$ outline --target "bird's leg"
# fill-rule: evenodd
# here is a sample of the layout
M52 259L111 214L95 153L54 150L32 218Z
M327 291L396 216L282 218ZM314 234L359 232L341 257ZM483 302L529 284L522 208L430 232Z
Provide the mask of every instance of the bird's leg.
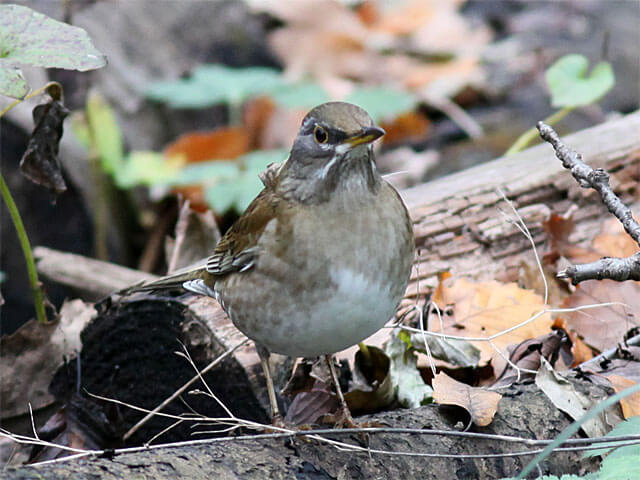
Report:
M356 428L361 426L355 422L352 417L340 386L339 380L335 368L332 355L330 354L324 356L328 365L332 381L334 384L342 412L342 416L340 420L340 423L348 428Z
M271 375L269 359L270 355L269 351L263 346L256 343L256 349L258 353L263 370L266 383L271 410L271 420L273 426L284 428L285 424L282 416L279 410L272 377Z

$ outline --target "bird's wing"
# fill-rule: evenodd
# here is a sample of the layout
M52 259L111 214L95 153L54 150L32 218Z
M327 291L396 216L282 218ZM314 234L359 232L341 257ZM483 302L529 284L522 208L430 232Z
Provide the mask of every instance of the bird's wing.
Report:
M209 257L206 266L206 272L217 276L235 272L243 272L252 268L260 253L258 243L268 223L276 218L279 204L285 200L275 194L271 188L265 188L252 202L247 209L225 234L218 244L213 255Z

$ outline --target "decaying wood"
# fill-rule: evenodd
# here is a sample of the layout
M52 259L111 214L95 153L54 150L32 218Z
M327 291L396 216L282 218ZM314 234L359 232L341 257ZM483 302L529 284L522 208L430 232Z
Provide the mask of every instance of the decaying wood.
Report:
M329 479L410 478L430 479L459 478L489 479L515 476L533 456L522 456L491 458L431 458L339 450L325 443L279 439L241 439L229 437L205 445L176 447L118 455L113 458L90 458L46 465L5 470L3 478L10 479L43 478L48 480L86 477L106 479L134 478L163 480L176 478L203 479L217 478L232 479L297 478ZM554 438L572 422L534 385L511 387L500 402L498 413L490 426L475 431L533 438ZM408 434L371 434L369 445L370 449L394 452L455 454L494 454L500 452L531 450L532 446L458 437ZM461 418L458 410L431 405L409 410L397 410L361 418L400 428L443 430L450 431ZM541 463L541 474L583 473L597 469L596 459L582 459L582 452L561 452L553 455ZM358 446L357 434L334 434L327 437ZM587 395L601 398L606 394L601 388L591 385Z

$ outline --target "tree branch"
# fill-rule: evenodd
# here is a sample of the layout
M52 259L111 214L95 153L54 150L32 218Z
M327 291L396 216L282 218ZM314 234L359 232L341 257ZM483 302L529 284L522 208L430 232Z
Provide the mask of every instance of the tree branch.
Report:
M634 219L631 211L612 190L609 184L609 175L603 168L594 169L582 161L581 155L571 149L562 142L553 128L543 122L538 122L537 127L540 133L541 138L552 145L558 158L566 169L570 170L571 174L582 188L591 188L598 192L604 205L622 224L626 232L640 245L640 224ZM560 278L570 278L575 286L582 281L590 279L610 279L618 281L633 280L640 280L640 252L626 258L604 258L588 264L570 266L556 275Z

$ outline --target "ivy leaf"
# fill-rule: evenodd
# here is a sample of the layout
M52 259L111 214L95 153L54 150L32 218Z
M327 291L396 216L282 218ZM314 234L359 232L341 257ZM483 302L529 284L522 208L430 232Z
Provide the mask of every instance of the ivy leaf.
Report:
M592 69L591 73L587 76L589 61L584 55L572 54L559 58L546 72L546 78L551 94L551 102L553 107L576 107L588 105L594 103L607 93L615 85L615 77L611 65L607 62L600 62Z
M25 64L49 68L58 68L85 71L102 67L107 63L104 55L95 48L88 35L83 29L57 21L27 7L16 5L0 5L0 93L17 98L24 98L26 82L16 70L17 66ZM18 83L8 85L10 79Z
M36 106L32 113L35 126L26 150L20 162L21 171L26 177L35 183L48 188L58 195L67 189L62 174L58 155L59 143L63 133L63 120L70 113L60 101L52 99L50 102Z

